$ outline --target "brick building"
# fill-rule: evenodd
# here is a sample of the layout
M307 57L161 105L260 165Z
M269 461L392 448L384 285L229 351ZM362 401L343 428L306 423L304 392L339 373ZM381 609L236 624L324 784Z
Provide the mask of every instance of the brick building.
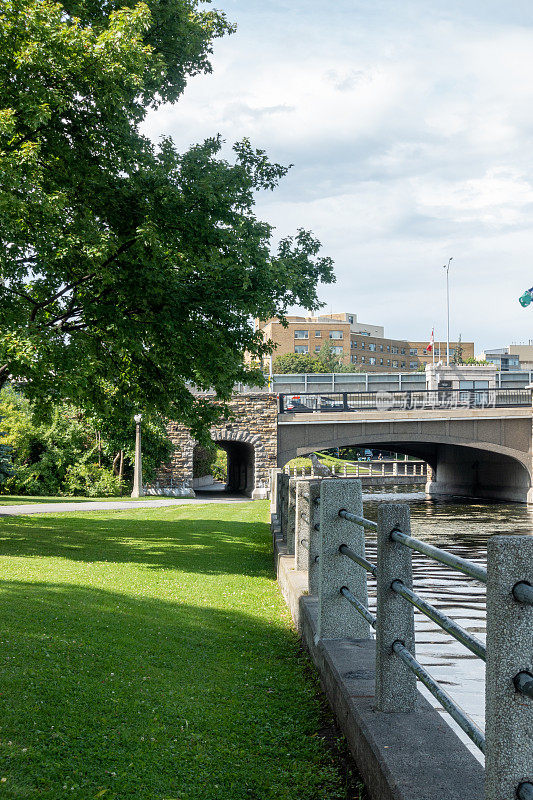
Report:
M261 329L265 338L273 341L277 345L272 358L289 353L318 354L323 343L327 341L332 345L334 351L346 365L351 364L363 372L416 370L433 360L432 352L427 352L428 342L398 340L385 337L383 326L359 323L355 314L347 313L340 313L321 316L288 316L288 327L284 327L276 318L266 322L256 321L256 325ZM474 342L462 342L462 359L466 360L474 357ZM446 360L446 342L435 342L435 360ZM454 358L459 342L450 342L450 360Z

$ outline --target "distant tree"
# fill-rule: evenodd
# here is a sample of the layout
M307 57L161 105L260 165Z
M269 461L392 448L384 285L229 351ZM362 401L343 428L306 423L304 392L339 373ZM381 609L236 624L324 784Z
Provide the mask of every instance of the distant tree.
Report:
M318 354L317 358L325 367L324 372L333 373L340 372L344 365L341 357L334 352L334 346L326 341L322 345Z
M455 350L453 358L453 364L464 364L463 357L463 348L461 338L461 334L459 334L458 341Z
M276 357L273 361L273 374L289 374L322 373L329 372L325 364L314 355L310 354L292 353L287 353Z
M168 137L155 146L139 131L148 111L180 97L189 76L209 71L213 40L234 30L223 14L195 0L149 0L127 7L119 0L0 0L0 387L11 378L22 381L28 397L49 408L64 401L102 418L113 417L123 429L135 410L159 412L185 422L199 435L224 408L192 394L189 388L214 389L220 398L228 398L235 382L259 379L261 372L245 367L244 352L260 358L271 349L249 325L250 318L282 317L291 305L318 308L317 283L333 281L332 260L319 256L320 244L312 234L301 229L272 249L272 228L254 215L255 192L273 189L288 170L245 141L235 144L231 160L221 158L222 140L215 136L180 154Z

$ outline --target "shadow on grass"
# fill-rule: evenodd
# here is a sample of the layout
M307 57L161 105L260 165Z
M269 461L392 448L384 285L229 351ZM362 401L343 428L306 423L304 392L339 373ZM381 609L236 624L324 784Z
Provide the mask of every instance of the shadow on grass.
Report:
M272 575L272 569L265 557L270 547L269 527L265 523L196 518L163 520L153 517L149 519L116 514L109 515L5 518L0 522L0 556L43 557L54 557L86 562L138 563L150 568L173 569L206 574L243 574L263 577Z
M346 797L325 745L315 734L321 722L315 684L305 677L305 666L298 654L296 637L278 620L276 625L250 614L129 596L117 592L41 583L5 582L0 587L2 715L0 719L0 795L7 800L41 799L166 800L291 800Z

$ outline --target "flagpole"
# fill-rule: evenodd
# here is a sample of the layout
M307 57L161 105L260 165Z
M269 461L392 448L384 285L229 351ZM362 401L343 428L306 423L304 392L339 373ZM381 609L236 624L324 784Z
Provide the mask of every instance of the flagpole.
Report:
M449 270L452 258L454 257L450 257L447 265L444 265L443 269L446 269L446 284L447 306L447 354L446 363L449 367L449 353L450 349L449 330L450 322L449 299Z

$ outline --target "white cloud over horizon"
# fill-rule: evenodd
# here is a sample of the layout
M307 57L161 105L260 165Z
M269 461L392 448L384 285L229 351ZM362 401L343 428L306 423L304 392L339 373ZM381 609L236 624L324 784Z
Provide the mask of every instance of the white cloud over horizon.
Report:
M496 1L463 3L416 0L399 5L391 0L339 0L331 12L316 2L272 0L223 0L217 2L239 26L239 33L215 44L212 75L192 78L181 101L151 114L143 129L154 139L170 134L181 149L219 132L229 144L246 136L275 160L295 165L276 192L258 197L258 215L275 226L277 235L286 236L299 227L312 228L335 263L337 283L320 289L328 308L354 311L362 321L385 325L387 335L424 340L435 324L437 336L445 336L445 287L442 266L451 255L452 336L475 341L477 350L533 338L533 312L518 305L517 297L533 283L533 165L530 157L533 139L533 15L527 6L516 0L505 7Z

